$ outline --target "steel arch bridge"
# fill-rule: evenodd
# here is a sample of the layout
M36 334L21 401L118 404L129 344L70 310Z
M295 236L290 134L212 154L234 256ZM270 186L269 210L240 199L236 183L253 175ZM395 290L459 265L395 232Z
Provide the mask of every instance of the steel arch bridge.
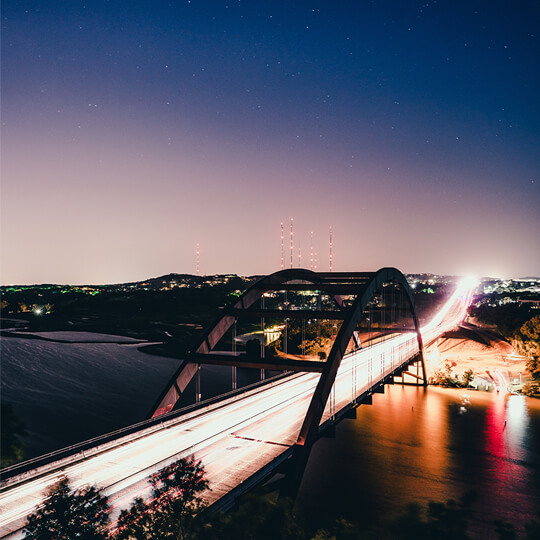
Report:
M404 275L395 268L387 267L374 272L315 272L304 269L285 269L261 278L245 291L237 301L226 309L223 315L205 335L196 350L188 355L159 397L148 416L154 418L171 411L192 379L196 379L196 400L200 401L200 364L228 365L233 367L233 389L235 385L237 367L266 369L290 372L316 372L321 374L310 402L293 450L291 466L282 492L295 497L313 444L320 435L323 414L328 404L336 377L344 356L353 350L362 349L363 334L370 344L394 334L405 333L415 334L417 348L414 353L400 360L390 374L384 376L373 384L371 391L382 388L385 382L393 382L395 376L412 375L416 384L427 384L422 340L412 292ZM309 359L304 355L287 355L287 330L289 321L300 321L311 321L325 320L342 321L327 358ZM260 341L260 352L239 353L235 351L236 323L241 320L260 320L263 329ZM264 329L265 319L286 321L281 330L284 351L277 355L265 354ZM296 305L293 299L312 294L319 294L319 302L308 307ZM232 328L232 351L217 350L217 346ZM416 374L407 370L410 364L416 364ZM275 298L281 295L285 299L276 306ZM353 399L353 407L359 404Z

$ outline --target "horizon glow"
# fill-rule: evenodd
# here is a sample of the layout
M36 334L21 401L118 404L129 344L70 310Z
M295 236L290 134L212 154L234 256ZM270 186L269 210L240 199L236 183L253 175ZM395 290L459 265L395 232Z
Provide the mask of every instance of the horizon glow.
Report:
M332 263L334 271L364 271L392 265L407 273L520 277L540 275L539 146L536 60L540 52L535 24L540 18L540 7L458 1L449 6L377 2L367 5L346 0L337 7L320 1L285 6L218 2L120 3L7 0L2 3L2 101L1 284L103 284L129 282L172 273L196 273L198 244L201 274L265 275L280 268L280 223L294 218L294 254L301 247L305 268L311 233L319 271L329 267L329 227L333 232Z

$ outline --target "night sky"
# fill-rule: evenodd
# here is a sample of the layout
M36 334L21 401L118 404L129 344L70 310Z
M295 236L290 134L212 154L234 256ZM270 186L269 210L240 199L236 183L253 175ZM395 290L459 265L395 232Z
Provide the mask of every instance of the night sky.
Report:
M196 244L200 244L200 273L264 274L280 269L280 221L286 228L286 266L289 262L289 219L294 218L294 265L301 247L302 267L310 267L310 230L313 234L319 270L328 270L328 231L332 225L334 270L370 270L393 265L404 271L513 277L540 275L539 43L540 5L537 1L292 1L26 1L2 0L2 283L110 283L138 280L171 272L196 273Z

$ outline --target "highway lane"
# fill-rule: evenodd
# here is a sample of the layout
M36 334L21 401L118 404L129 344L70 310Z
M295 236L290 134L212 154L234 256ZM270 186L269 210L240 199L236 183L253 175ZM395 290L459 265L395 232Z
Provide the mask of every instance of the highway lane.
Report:
M23 526L27 515L44 500L44 492L64 474L68 476L73 487L77 488L89 485L98 485L109 498L114 507L113 518L136 497L149 495L148 476L178 458L192 455L201 460L207 473L211 489L203 495L209 503L213 502L248 478L260 468L273 460L294 444L318 379L319 374L295 374L267 388L263 387L242 397L230 398L188 418L179 418L148 434L129 441L123 440L121 445L94 456L83 459L42 476L5 489L0 494L0 536L16 532ZM345 406L417 351L416 334L399 334L394 337L348 355L343 359L328 403L322 418L322 423ZM431 341L463 318L470 298L470 287L462 285L430 323L421 329L425 342Z
M161 467L179 457L195 454L231 432L263 417L267 411L284 406L284 402L299 393L309 392L311 382L296 376L292 380L288 380L285 392L280 385L270 389L262 396L257 394L232 402L186 420L181 419L174 425L95 456L81 460L58 471L52 472L41 477L6 490L0 496L1 517L0 522L0 534L5 534L4 527L9 523L25 517L42 498L41 493L60 478L62 474L66 474L74 487L81 487L88 484L95 484L104 488L104 492L109 495L124 491L128 487L147 480L148 476Z

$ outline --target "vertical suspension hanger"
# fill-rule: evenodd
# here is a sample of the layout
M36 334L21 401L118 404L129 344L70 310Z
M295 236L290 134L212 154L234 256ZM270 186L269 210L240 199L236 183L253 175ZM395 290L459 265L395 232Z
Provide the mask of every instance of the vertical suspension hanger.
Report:
M237 353L236 346L237 322L237 318L236 317L232 326L232 351L234 356L236 356L236 351ZM233 391L237 389L237 368L236 366L232 366L232 389Z
M196 403L199 403L201 400L201 364L197 364L196 377L196 391L195 389L196 397Z
M261 336L260 345L261 343L260 354L261 360L264 359L265 353L265 338L264 325L265 327L264 321L264 317L261 317ZM264 368L261 368L260 373L260 377L261 381L264 380L265 376L265 372ZM261 295L261 310L264 310L264 295L265 294Z

